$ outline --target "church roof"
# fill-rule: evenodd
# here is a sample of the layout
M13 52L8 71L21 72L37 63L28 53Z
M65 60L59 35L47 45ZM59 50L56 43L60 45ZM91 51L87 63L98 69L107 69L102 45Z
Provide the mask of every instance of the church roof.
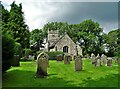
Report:
M59 40L63 38L65 35L56 40L52 40L48 41L49 43L49 48L53 48L56 44L58 41L59 43Z
M48 41L49 43L49 48L53 48L65 35L69 35L67 33L66 34L59 38L60 39Z

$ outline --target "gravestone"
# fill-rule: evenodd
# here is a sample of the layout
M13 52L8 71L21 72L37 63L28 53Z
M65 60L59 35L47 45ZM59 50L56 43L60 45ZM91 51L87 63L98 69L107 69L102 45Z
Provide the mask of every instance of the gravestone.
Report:
M101 59L99 55L99 53L96 58L95 66L101 66Z
M102 65L108 66L107 65L107 56L103 54L101 56L101 61Z
M65 54L64 57L64 64L70 64L70 58L68 54Z
M107 59L107 66L112 66L112 59L113 58L109 57Z
M96 61L96 66L101 66L101 61L102 60L98 59Z
M56 56L56 60L58 61L62 61L63 60L63 56L64 55L60 54Z
M91 57L92 64L95 64L96 60L96 58L94 54L92 52Z
M49 64L48 57L48 55L44 52L40 53L37 57L37 68L36 77L43 77L47 76L47 68Z
M78 55L78 56L75 57L75 71L78 71L82 70L82 57Z
M72 56L70 54L69 57L70 61L72 61Z

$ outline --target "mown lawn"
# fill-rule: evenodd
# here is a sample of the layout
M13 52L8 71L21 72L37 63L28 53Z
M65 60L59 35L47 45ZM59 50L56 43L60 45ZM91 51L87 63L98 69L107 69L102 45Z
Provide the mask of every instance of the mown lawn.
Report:
M34 77L36 70L36 63L35 61L25 62L20 62L20 67L13 67L7 71L7 73L3 75L3 87L118 87L118 65L113 62L113 66L111 67L104 66L98 67L94 67L96 66L92 65L89 59L85 59L87 60L83 60L83 70L78 72L75 72L74 69L74 61L70 62L72 63L70 64L65 65L63 62L58 62L54 60L48 61L51 63L49 63L50 65L48 69L48 74L47 78L36 78Z

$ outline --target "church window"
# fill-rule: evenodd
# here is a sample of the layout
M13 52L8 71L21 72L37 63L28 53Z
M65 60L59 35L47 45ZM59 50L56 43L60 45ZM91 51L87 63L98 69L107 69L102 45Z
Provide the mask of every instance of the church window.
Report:
M63 48L63 52L69 53L68 52L68 46L64 46Z

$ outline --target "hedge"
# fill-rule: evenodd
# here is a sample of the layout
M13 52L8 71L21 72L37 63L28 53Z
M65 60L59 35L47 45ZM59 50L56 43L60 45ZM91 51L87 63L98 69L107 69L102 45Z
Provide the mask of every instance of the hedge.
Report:
M45 52L48 54L49 58L49 60L56 60L56 56L62 54L60 55L64 55L64 52L58 51L53 51L49 52ZM41 51L37 51L36 55L37 53L37 55L41 53Z

